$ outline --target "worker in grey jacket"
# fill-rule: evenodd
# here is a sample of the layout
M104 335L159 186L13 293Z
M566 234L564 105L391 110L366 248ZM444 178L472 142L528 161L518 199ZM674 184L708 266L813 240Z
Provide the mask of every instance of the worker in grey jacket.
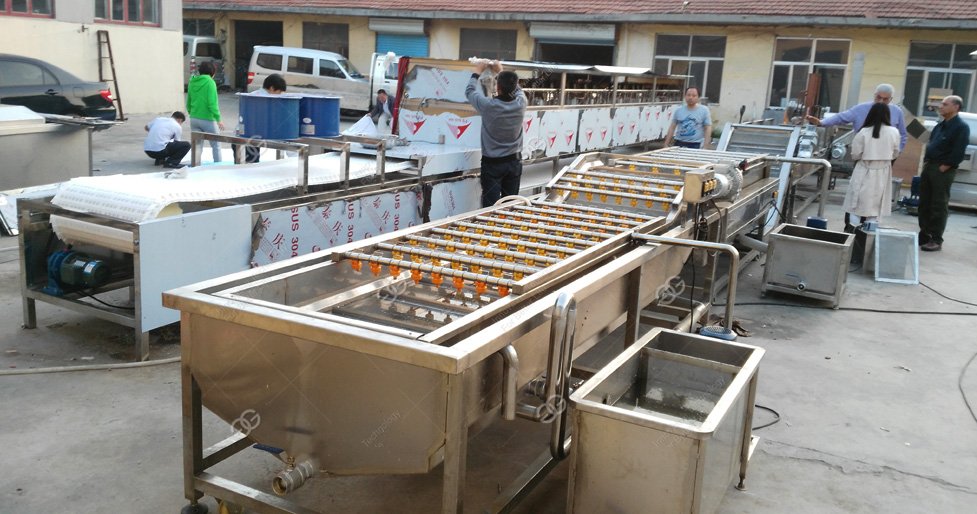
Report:
M496 62L491 63L492 70L496 73L496 95L493 99L485 95L479 82L480 76L490 64L483 61L475 63L474 73L466 89L466 97L482 118L481 135L481 182L482 192L481 201L482 207L491 206L502 197L519 194L522 163L523 121L527 104L526 96L519 86L517 75L511 71L503 71L500 63Z

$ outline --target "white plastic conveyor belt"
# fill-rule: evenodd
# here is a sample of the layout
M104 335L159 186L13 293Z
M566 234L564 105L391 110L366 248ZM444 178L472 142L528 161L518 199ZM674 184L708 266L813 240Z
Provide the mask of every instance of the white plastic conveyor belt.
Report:
M200 166L188 169L186 179L167 179L163 173L156 173L77 178L62 184L53 200L54 204L69 210L101 215L130 222L140 222L157 218L166 206L181 202L196 202L239 198L298 186L296 157L273 161L241 165L222 165ZM308 157L309 185L337 183L343 180L340 170L340 154L335 152ZM374 175L377 171L377 160L373 157L349 156L349 179L356 179ZM386 172L403 170L411 166L410 162L385 163Z

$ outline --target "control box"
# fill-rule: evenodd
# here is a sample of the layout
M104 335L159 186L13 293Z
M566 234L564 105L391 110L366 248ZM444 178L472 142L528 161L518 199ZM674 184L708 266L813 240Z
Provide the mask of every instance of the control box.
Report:
M710 169L703 169L701 170L693 170L686 172L684 179L683 201L690 203L700 203L709 199L715 196L715 192L718 186L718 181L715 176L715 172Z

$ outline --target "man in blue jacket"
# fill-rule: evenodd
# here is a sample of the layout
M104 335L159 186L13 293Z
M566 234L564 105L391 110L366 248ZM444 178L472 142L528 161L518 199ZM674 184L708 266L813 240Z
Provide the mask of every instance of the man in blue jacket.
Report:
M486 62L480 60L475 66L474 72L466 89L466 97L481 116L481 182L482 190L481 201L482 207L491 206L501 198L519 194L522 165L523 122L527 104L527 98L519 86L517 74L511 71L502 71L501 63L493 62L492 69L497 73L496 82L496 96L491 98L485 95L480 84L480 75L490 65Z
M963 160L970 137L969 126L957 116L962 107L962 100L959 96L951 95L943 99L939 109L942 119L932 131L924 156L924 162L921 178L918 213L919 239L922 251L938 251L942 249L943 236L948 216L948 206L951 186L954 180L957 167Z

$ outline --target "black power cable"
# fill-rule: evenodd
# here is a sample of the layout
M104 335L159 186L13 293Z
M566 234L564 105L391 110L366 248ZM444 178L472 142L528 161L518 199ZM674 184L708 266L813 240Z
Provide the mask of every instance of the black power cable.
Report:
M922 282L919 282L920 285L930 290L940 296L946 299L959 303L966 305L971 306L977 307L977 303L973 303L957 299L949 296L945 294Z
M775 416L774 420L765 424L758 426L752 428L753 431L759 430L765 428L775 425L781 421L781 415L777 411L773 409L756 403L754 407L765 410L771 413Z
M933 311L906 311L849 307L840 307L836 310L890 314L925 315L944 315L967 316L977 316L977 312L955 312ZM974 353L962 368L958 376L958 390L972 418L977 422L977 414L970 402L966 392L963 387L963 380L970 366L977 357L977 353ZM742 306L760 306L793 307L823 309L823 307L810 305L770 302L742 302L735 305ZM957 299L949 296L920 281L921 285L945 299L965 305L977 307L977 304ZM778 413L777 420L770 424L755 428L754 430L772 425L780 419ZM773 410L757 405L757 407L772 411ZM715 304L716 307L725 305Z
M104 301L85 291L81 291L81 294L94 300L99 303L111 308L114 308L122 310L133 311L136 309L134 307L130 307L111 304Z

